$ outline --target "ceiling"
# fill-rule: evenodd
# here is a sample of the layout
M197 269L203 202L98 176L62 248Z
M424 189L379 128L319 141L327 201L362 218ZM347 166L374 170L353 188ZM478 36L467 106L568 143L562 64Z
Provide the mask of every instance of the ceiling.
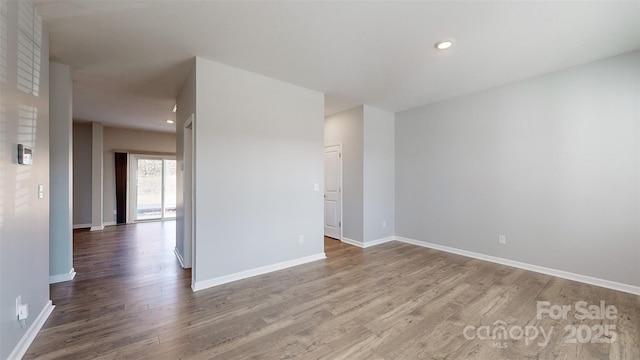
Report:
M399 111L485 89L588 62L640 49L640 2L594 1L581 2L521 1L337 2L278 2L144 1L34 0L50 34L50 59L71 65L74 84L74 119L101 122L107 125L175 132L175 125L167 125L165 120L175 117L171 110L178 92L191 66L193 57L198 56L265 75L325 93L327 115L364 103L391 111ZM433 43L445 38L454 40L454 46L446 51L435 51Z

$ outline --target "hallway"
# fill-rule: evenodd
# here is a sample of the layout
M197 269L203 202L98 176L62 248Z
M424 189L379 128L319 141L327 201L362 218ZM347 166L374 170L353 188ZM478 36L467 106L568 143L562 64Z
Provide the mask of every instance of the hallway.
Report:
M77 274L73 281L51 285L51 299L56 307L28 352L25 358L91 358L100 354L106 354L115 349L123 350L157 343L158 337L150 334L148 329L160 327L166 319L177 315L178 309L173 305L193 297L190 287L191 271L181 269L173 251L175 244L175 220L106 227L104 231L91 232L86 229L74 230L74 264Z

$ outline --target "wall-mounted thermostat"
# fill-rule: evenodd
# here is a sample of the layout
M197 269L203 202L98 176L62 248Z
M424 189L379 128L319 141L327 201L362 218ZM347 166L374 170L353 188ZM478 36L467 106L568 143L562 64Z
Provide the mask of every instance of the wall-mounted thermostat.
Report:
M32 165L32 150L23 146L22 144L18 144L18 163L24 165Z

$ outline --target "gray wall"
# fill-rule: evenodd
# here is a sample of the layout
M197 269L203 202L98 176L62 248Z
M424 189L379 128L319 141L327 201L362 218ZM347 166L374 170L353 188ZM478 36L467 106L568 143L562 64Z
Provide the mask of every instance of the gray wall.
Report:
M402 112L396 114L396 235L637 286L640 285L639 176L640 52L635 52L535 78L479 93ZM498 245L498 234L507 235L507 245Z
M35 59L39 59L39 63L30 62L29 72L37 75L33 84L21 74L21 82L17 83L18 75L17 65L18 51L18 7L22 8L22 16L28 19L33 17L34 12L30 2L1 1L0 13L7 15L0 23L4 34L0 41L8 41L0 46L0 51L5 51L0 58L0 359L6 359L49 301L49 102L49 71L47 32L36 30L34 36L27 37L39 47L29 46L21 51L35 50ZM22 295L22 300L29 303L31 316L26 320L27 328L22 328L15 315L15 303L17 295ZM17 165L17 144L23 144L33 149L33 166ZM40 29L41 22L38 16L23 30L26 35L34 29ZM44 199L38 199L38 184L44 185Z
M363 177L363 220L364 242L372 241L389 237L395 235L395 203L394 199L395 185L394 131L395 125L395 117L394 113L378 109L364 104Z
M360 106L332 115L325 118L324 137L325 144L342 143L343 179L342 198L343 220L343 237L358 241L364 241L363 196L364 160L364 113L363 106Z
M91 184L92 158L92 127L90 123L73 123L73 222L74 226L91 227L91 212L92 190Z
M196 249L195 270L195 283L242 271L324 253L323 228L323 192L314 190L314 183L323 189L323 131L324 103L322 94L267 77L196 57L196 92L197 100L195 137L196 191L195 245ZM298 243L298 235L306 237L303 244Z
M115 154L114 150L129 150L141 152L158 152L175 153L176 149L176 135L172 133L108 127L104 127L103 134L103 177L103 189L104 193L103 204L104 221L105 225L112 225L116 223L116 215L115 168Z
M50 62L50 162L50 188L56 190L51 192L50 201L50 251L49 262L51 282L70 280L69 276L73 268L72 247L73 188L72 109L72 87L71 70L68 65Z
M103 214L104 210L103 206L104 202L104 156L103 152L104 128L101 123L92 123L92 174L92 180L91 178L92 189L91 230L102 230L104 227L104 218Z
M179 169L184 166L184 124L188 117L196 112L196 77L195 60L188 76L183 85L177 98L176 127L176 158ZM183 192L184 186L184 170L179 170L176 183L177 188L176 215L176 250L184 260L186 262L185 266L191 266L191 244L186 244L184 237L185 216Z

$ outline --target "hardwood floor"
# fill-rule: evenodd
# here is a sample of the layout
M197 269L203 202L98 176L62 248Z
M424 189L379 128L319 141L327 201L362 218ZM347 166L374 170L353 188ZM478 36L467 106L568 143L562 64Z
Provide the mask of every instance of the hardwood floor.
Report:
M163 222L109 227L102 232L75 231L74 262L77 273L75 281L51 285L51 296L56 308L28 351L26 359L350 359L640 359L640 297L397 242L362 249L325 238L327 259L193 293L190 288L190 271L181 269L173 253L175 222ZM614 319L578 320L575 306L580 300L599 306L601 301L618 309ZM537 316L537 301L549 301L551 305L569 305L567 319L552 319L553 312ZM545 346L540 327L547 333L554 328ZM485 339L494 333L505 336L495 339ZM507 332L496 332L502 324ZM592 343L594 339L612 342ZM607 327L607 335L598 332ZM578 331L571 337L572 326Z

